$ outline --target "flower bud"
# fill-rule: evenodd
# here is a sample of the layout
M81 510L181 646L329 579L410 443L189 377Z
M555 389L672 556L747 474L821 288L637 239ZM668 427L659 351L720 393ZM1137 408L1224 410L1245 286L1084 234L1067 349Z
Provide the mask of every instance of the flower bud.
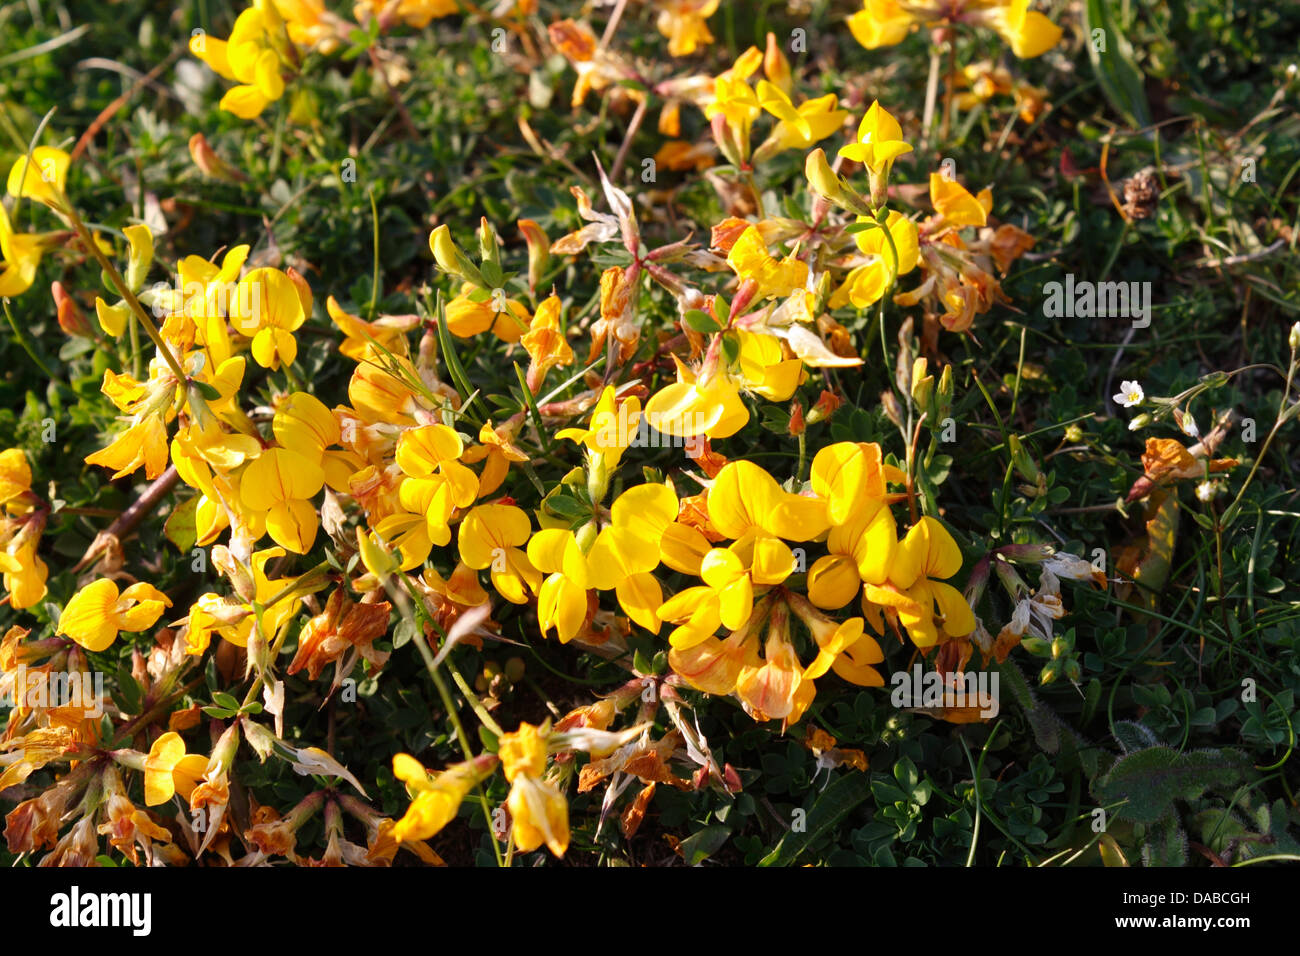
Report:
M445 224L437 227L430 235L429 245L439 266L443 271L456 276L480 288L487 289L489 285L478 269L452 239L449 228Z
M822 149L818 148L808 155L805 165L805 175L814 193L822 196L835 205L856 215L873 215L873 208L865 199L850 186L844 178L837 175L830 166Z
M478 237L481 263L486 264L490 262L499 265L499 240L493 227L485 217L481 217L480 226Z
M766 45L764 57L764 71L769 81L788 95L792 92L792 73L790 63L784 54L774 33L768 32L766 38Z
M896 426L901 428L903 419L902 411L897 399L892 391L886 391L881 393L881 403L886 415Z
M934 377L927 373L928 363L926 358L919 357L914 361L911 373L911 384L910 391L912 399L917 408L923 412L931 412L934 393Z
M77 303L66 291L63 285L56 280L51 286L51 292L56 308L57 317L60 328L69 336L82 337L90 337L93 332L83 311Z
M203 133L199 132L194 134L189 141L189 152L194 163L204 175L222 181L234 183L247 181L248 176L219 156L207 141Z
M745 163L741 148L736 142L728 125L724 114L718 113L711 119L711 131L716 144L723 155L730 164L739 167Z
M937 399L935 409L935 420L942 422L950 416L954 391L953 369L951 364L945 366L940 376L937 389Z
M314 300L312 291L304 276L291 266L285 270L287 276L293 284L305 316L310 318Z
M839 197L842 192L839 178L831 168L822 149L814 149L808 156L805 165L805 175L813 191L833 201Z
M539 224L530 219L519 219L518 227L527 244L529 257L528 276L530 293L536 294L550 260L550 240Z
M1028 482L1038 483L1040 472L1036 464L1023 445L1019 436L1012 433L1008 438L1008 444L1011 454L1011 460L1017 472Z

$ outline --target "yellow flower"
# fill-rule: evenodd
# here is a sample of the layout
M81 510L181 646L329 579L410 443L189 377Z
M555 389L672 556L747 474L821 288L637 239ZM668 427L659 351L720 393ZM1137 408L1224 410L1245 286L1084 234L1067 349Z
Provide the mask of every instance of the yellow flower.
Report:
M305 584L298 590L289 589L296 579L290 577L272 578L267 576L267 563L286 555L283 548L275 547L254 552L249 562L252 578L252 599L263 606L260 623L262 637L269 644L273 643L280 630L288 625L301 607L300 595L325 587L327 582L319 581L314 584ZM206 648L213 632L240 647L246 647L258 620L251 602L235 606L249 612L244 614L211 604L207 608L209 614L217 619L210 632L203 636L192 635L187 653L200 655Z
M755 157L756 163L778 152L790 149L804 150L838 130L848 115L848 111L837 109L838 98L834 93L806 101L796 108L787 94L773 83L763 80L757 84L757 95L763 109L780 120Z
M774 401L784 401L790 398L805 374L803 363L799 358L786 359L780 342L775 336L736 329L725 333L739 342L738 359L732 372L718 366L716 352L706 358L704 370L698 376L677 359L678 381L660 390L646 405L645 414L648 424L662 433L682 437L705 435L711 438L730 437L746 425L749 419L749 412L739 395L741 387Z
M912 147L902 140L901 126L893 116L881 107L877 101L873 101L859 126L857 142L841 147L839 155L867 166L874 175L886 178L893 161L899 156L912 151Z
M962 557L956 542L940 522L929 516L923 516L895 549L887 581L881 585L867 584L865 602L882 608L904 626L916 647L927 648L938 642L940 629L950 637L964 636L975 629L974 615L961 592L943 580L956 574L961 569Z
M9 605L15 609L22 609L34 606L45 597L47 591L48 567L38 555L39 530L44 524L43 519L35 532L21 532L0 551L0 570L3 574L3 589L9 593Z
M393 774L414 792L414 799L404 815L393 825L391 837L399 842L407 840L426 840L435 835L454 819L462 801L476 783L490 775L499 760L495 755L486 755L451 766L430 778L429 772L410 755L401 752L393 757Z
M375 531L403 553L402 569L409 570L424 562L433 545L445 545L450 539L450 521L456 507L468 507L477 498L479 487L477 476L457 460L463 452L463 444L458 434L448 426L436 424L408 430L399 439L396 455L397 463L406 477L399 487L399 503L404 510L387 515L375 523Z
M863 583L884 584L896 544L896 526L892 514L882 501L876 500L855 511L848 521L832 528L827 539L828 555L818 559L809 570L807 585L808 598L818 607L832 609L843 607L856 596Z
M648 424L664 434L685 437L705 435L711 438L725 438L738 432L749 421L749 412L739 395L738 388L724 372L716 368L709 374L698 377L674 356L678 373L678 381L663 388L648 401L645 412Z
M566 643L579 633L588 611L588 589L615 590L620 605L632 620L655 633L661 624L656 613L662 601L662 590L651 572L658 566L663 532L676 516L678 504L676 494L664 484L643 484L626 490L611 506L611 523L600 530L585 553L573 531L565 529L543 529L532 536L526 554L533 566L547 575L538 594L539 625L543 634L554 626L561 643Z
M453 0L399 0L395 3L391 0L360 0L354 7L354 16L363 21L368 16L390 15L417 29L424 29L433 19L454 15L461 11L461 7Z
M716 597L721 624L733 631L743 627L749 620L753 611L755 591L780 584L796 569L794 554L784 542L757 529L752 529L727 548L713 548L702 559L700 576Z
M802 289L808 279L808 265L792 256L779 260L768 253L766 245L758 228L751 224L733 244L727 258L728 264L742 281L750 281L755 285L754 299L788 296L797 289Z
M616 389L612 386L606 386L592 411L587 429L575 427L563 429L556 433L557 438L571 440L585 446L589 455L601 458L605 469L611 472L616 466L637 432L641 415L640 400L633 395L620 403L616 402Z
M55 147L41 146L31 150L30 158L25 152L16 159L10 170L7 182L7 193L16 199L26 197L57 209L67 204L64 195L67 171L70 164L70 155Z
M407 351L405 334L418 324L418 316L380 316L372 322L368 322L343 310L332 295L326 299L326 312L346 337L338 351L357 362L364 360L370 340L391 352L403 353Z
M170 296L161 302L171 313L164 326L164 336L175 321L192 323L197 341L207 348L213 367L218 367L230 358L232 353L226 317L234 311L237 288L235 284L250 248L247 244L240 244L225 252L220 268L213 262L196 255L185 256L178 264L179 291L173 290Z
M0 297L17 297L33 285L44 247L42 236L34 234L21 234L14 232L4 207L0 203Z
M530 328L531 318L526 307L518 301L493 294L479 300L481 292L476 293L475 286L466 284L459 295L446 304L447 331L459 338L469 338L491 329L492 333L504 342L511 343L518 341Z
M807 596L816 607L833 609L843 607L856 596L864 582L879 585L886 581L896 545L896 524L885 502L886 481L902 482L904 475L898 469L884 464L880 445L873 443L839 442L824 448L814 457L811 476L814 493L826 501L827 515L833 526L827 538L828 555L818 559L808 571Z
M894 0L863 0L863 9L850 16L847 21L850 30L857 41L868 50L898 44L905 38L915 18L904 10L902 6Z
M108 579L100 579L81 589L69 600L60 617L56 634L65 634L89 651L98 652L105 650L114 642L119 631L138 632L151 627L172 602L165 595L150 584L139 582L120 592L116 584Z
M498 489L508 474L510 464L529 461L529 456L514 444L514 428L509 421L498 430L493 428L490 420L481 427L478 439L480 444L466 450L460 459L467 464L485 461L484 467L478 479L478 493L480 497L486 497ZM565 429L557 433L557 437L565 438Z
M751 46L738 58L733 66L715 79L712 100L705 106L705 114L710 119L719 114L725 117L727 124L735 131L737 142L748 144L750 124L761 114L761 106L755 93L748 83L748 78L762 65L763 53L756 47Z
M250 6L240 14L227 41L205 36L191 38L190 51L220 75L239 84L227 91L219 104L221 108L244 119L252 119L261 114L269 104L283 96L285 87L281 72L282 65L273 31L284 32L284 26L277 13L271 20L266 11Z
M671 56L678 57L688 56L695 52L699 46L711 44L714 39L705 22L718 10L720 0L659 0L659 13L657 27L660 33L669 39L668 49Z
M723 536L738 540L753 530L791 541L806 541L817 537L828 529L828 520L824 501L787 492L761 467L747 460L729 462L718 474L709 490L707 502L710 523Z
M541 582L541 575L521 548L529 540L531 525L527 513L513 505L488 504L474 507L459 525L458 548L461 559L468 567L478 570L490 568L493 585L503 597L515 604L526 604L528 591L536 592Z
M231 323L238 332L252 338L251 352L258 364L268 369L279 369L281 362L292 365L297 353L297 345L292 333L305 322L310 304L303 301L299 288L288 275L276 269L260 268L249 272L238 284L231 307Z
M22 503L18 500L27 496L31 489L32 475L25 453L21 448L9 448L0 453L0 506L20 507Z
M574 356L563 331L559 326L561 303L557 296L551 295L538 308L527 333L523 334L521 341L531 360L526 379L529 389L536 394L548 370L557 365L564 366L572 364Z
M547 728L522 723L516 731L502 735L499 744L499 753L506 779L513 784L506 803L511 816L514 842L521 852L530 852L545 843L555 856L563 857L569 842L568 807L563 795L554 785L542 779L547 763Z
M158 477L166 469L168 457L168 440L165 426L160 417L150 414L143 417L123 431L108 447L85 457L86 463L114 469L113 481L133 472L144 464L146 477L151 480Z
M199 754L187 754L184 742L176 732L168 731L155 740L144 762L145 805L156 806L168 802L178 792L186 801L206 772L208 758Z
M1061 38L1063 30L1042 13L1029 10L1031 0L1012 0L1005 7L995 12L994 28L1010 45L1014 54L1020 58L1034 58L1055 47Z
M240 478L240 497L244 507L265 517L266 529L276 543L295 553L304 554L312 547L319 527L319 513L310 500L324 485L325 473L319 464L301 453L287 448L277 447L266 450L244 470Z
M861 251L874 257L868 264L852 269L830 300L831 308L838 308L849 302L859 309L869 307L882 297L897 277L912 272L919 260L919 236L917 226L898 211L890 211L886 221L892 243L886 237L882 228L876 227L855 234L855 241ZM870 221L865 217L859 217L859 222Z
M960 184L938 173L931 173L929 183L931 203L946 225L958 227L976 226L981 227L986 225L988 211L991 207L991 193L987 190L981 192L979 197L973 196Z
M367 423L383 423L395 425L415 425L413 413L418 407L415 393L408 381L419 381L418 373L408 358L394 355L400 373L389 372L390 360L373 349L368 349L364 357L355 368L348 387L349 400L358 417Z

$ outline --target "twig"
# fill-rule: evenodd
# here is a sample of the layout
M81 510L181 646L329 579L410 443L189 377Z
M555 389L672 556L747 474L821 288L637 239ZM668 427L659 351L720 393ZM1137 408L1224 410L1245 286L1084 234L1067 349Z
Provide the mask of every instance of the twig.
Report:
M147 74L139 76L131 87L105 107L80 137L70 154L70 162L75 163L104 125L146 85L154 86L154 80L173 64L185 48L178 47ZM98 66L113 62L97 59L82 61L79 66ZM165 95L174 96L171 91L163 87L158 87ZM113 67L121 67L117 63Z
M179 476L174 465L170 466L150 484L135 502L130 505L106 530L99 533L83 557L73 569L74 573L79 571L98 558L104 551L109 538L121 539L127 535L149 514L177 483Z
M649 99L648 95L642 98L631 119L623 142L616 156L609 178L611 183L617 183L628 152L632 142L638 132L648 108Z

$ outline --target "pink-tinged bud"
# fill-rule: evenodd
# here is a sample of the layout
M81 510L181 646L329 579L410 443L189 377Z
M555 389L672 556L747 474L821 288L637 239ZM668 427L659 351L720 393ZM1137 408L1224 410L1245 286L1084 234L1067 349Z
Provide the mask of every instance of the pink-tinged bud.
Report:
M51 291L56 308L58 322L61 328L67 335L77 337L91 337L92 329L83 311L73 298L68 294L61 282L56 281L51 284Z
M1025 595L1029 593L1030 589L1013 565L1004 560L997 560L995 564L995 570L999 580L1010 597L1014 601L1018 601Z
M989 555L985 555L977 563L972 571L963 595L968 605L975 608L983 597L991 571L991 559Z
M806 426L804 413L802 405L797 401L792 404L788 429L788 433L793 436L798 436L804 433Z
M550 260L550 240L539 224L530 219L519 219L518 227L527 244L529 259L528 275L530 292L535 294L541 283Z
M892 391L886 391L881 393L881 403L886 415L896 426L901 427L903 419L902 411L897 399Z
M780 47L775 34L770 31L766 37L766 45L764 59L764 71L768 79L789 96L792 90L792 73L790 64Z
M747 278L741 282L734 299L732 300L729 312L729 322L734 320L741 315L753 300L758 289L758 284L756 280Z
M233 183L247 182L248 178L244 173L221 158L211 147L202 132L193 134L189 142L189 151L196 166L206 175L212 178Z
M667 269L655 263L646 263L646 270L650 276L664 288L676 297L680 297L687 291L685 286L679 278Z
M807 423L813 424L829 418L843 404L843 400L833 392L823 390L807 416Z
M314 301L311 289L304 276L291 266L285 269L287 276L293 284L303 310L304 315L310 318Z
M738 167L743 165L741 153L732 135L724 114L718 113L711 119L711 130L714 140L720 151L730 164Z

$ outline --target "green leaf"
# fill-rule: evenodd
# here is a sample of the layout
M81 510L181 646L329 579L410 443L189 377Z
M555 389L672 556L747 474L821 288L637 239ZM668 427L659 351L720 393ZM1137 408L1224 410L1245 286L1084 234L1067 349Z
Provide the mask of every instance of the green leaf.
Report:
M771 852L758 864L762 866L791 865L809 845L828 831L868 796L871 791L871 776L864 773L852 772L841 776L823 790L807 813L802 832L789 831Z
M1253 767L1250 759L1241 751L1230 749L1190 751L1182 754L1166 746L1155 746L1123 756L1107 772L1094 782L1093 793L1106 805L1124 803L1114 811L1117 815L1135 822L1153 824L1172 816L1175 800L1193 800L1211 787L1226 787L1236 784Z
M197 538L196 516L200 495L194 495L171 511L164 524L164 535L182 554L186 554L195 546Z
M218 401L221 397L220 391L211 384L195 380L191 380L190 385L204 397L207 401Z
M683 840L678 847L688 865L693 866L697 865L721 848L731 835L731 829L725 825L715 824L706 827Z
M1094 72L1107 99L1132 127L1141 128L1151 125L1150 112L1143 84L1143 75L1135 63L1130 45L1111 17L1111 3L1106 0L1085 0L1084 12L1085 43ZM1093 35L1104 41L1105 53L1095 48L1101 44L1092 42Z
M685 326L696 332L703 334L709 334L721 331L722 327L713 317L703 310L691 309L684 314L682 321Z
M739 361L740 353L740 341L734 334L723 334L721 341L721 349L725 360L728 365L734 365Z

